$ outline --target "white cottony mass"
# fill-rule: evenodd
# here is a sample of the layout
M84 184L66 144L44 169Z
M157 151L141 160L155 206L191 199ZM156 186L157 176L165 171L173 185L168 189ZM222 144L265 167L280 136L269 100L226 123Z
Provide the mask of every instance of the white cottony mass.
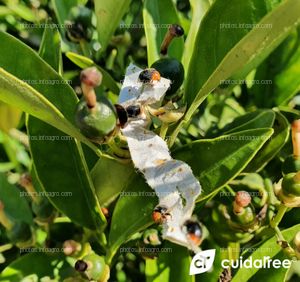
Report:
M186 220L191 218L196 199L202 190L199 182L193 174L191 168L184 162L172 159L166 142L152 131L147 130L148 120L146 116L142 114L141 116L130 121L122 131L127 140L132 159L135 167L141 171L150 187L157 193L159 200L159 205L167 207L170 214L163 225L163 237L168 240L187 247L198 253L199 248L189 241L186 235L182 229L182 225ZM125 78L119 98L119 102L122 106L137 105L144 106L153 104L161 101L170 85L170 80L163 78L150 85L142 84L138 79L141 69L131 64L127 69Z

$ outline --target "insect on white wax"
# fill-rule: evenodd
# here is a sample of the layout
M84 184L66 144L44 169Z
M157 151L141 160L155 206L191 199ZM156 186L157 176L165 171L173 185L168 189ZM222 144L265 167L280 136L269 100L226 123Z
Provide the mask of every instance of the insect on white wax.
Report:
M189 241L182 229L182 225L187 219L191 218L196 199L202 190L199 182L193 174L191 168L184 162L172 159L166 142L152 131L146 129L147 123L146 117L142 115L137 119L130 121L126 127L121 130L127 140L132 159L135 167L141 171L150 187L154 189L159 199L159 204L167 207L171 215L163 224L163 237L168 240L187 247L197 252L198 248ZM138 79L139 74L143 70L132 64L127 69L125 79L123 83L119 98L119 103L125 106L136 104L145 105L150 105L161 101L170 85L170 80L163 78L151 85L144 86Z

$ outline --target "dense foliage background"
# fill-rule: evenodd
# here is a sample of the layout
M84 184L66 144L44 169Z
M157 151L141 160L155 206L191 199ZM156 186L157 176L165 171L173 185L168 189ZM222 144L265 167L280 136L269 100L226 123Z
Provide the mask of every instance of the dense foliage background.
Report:
M269 256L274 259L300 258L300 243L295 238L300 230L299 180L294 177L299 169L300 138L291 138L291 123L300 118L300 32L300 0L295 0L117 0L0 0L0 257L1 281L88 281L106 281L104 273L110 272L110 281L300 281L300 263L295 261L290 268L259 269L255 268L221 269L221 259L251 258L257 259ZM96 65L103 75L102 85L97 90L98 97L104 96L116 103L126 68L131 62L143 68L149 67L160 58L160 46L169 26L175 23L181 25L185 31L184 36L173 40L168 51L168 56L182 62L185 72L184 83L171 102L180 108L186 106L185 116L169 125L154 117L152 129L159 134L165 135L173 157L187 162L202 185L202 192L197 202L195 212L204 229L204 238L201 249L217 249L213 270L191 277L188 272L193 253L185 248L162 240L160 227L152 223L151 214L157 203L157 198L131 163L129 154L116 139L113 144L94 144L80 133L74 122L75 105L82 96L79 76L81 69ZM233 213L237 191L247 191L252 199L242 216ZM91 260L100 264L86 273L77 272L73 266L80 259ZM273 187L283 176L291 182L280 187L280 193ZM295 124L293 136L298 136Z

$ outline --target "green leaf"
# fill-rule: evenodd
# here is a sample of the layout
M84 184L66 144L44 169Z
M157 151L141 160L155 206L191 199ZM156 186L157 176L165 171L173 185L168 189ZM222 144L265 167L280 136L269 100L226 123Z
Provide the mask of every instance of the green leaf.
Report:
M29 224L33 224L33 219L31 209L29 206L27 199L24 193L26 191L21 191L14 185L10 184L7 180L6 176L0 172L0 200L3 204L5 213L11 218L15 220L19 220L25 222Z
M26 112L44 121L49 124L54 126L60 130L72 136L77 138L83 142L93 147L87 139L82 135L79 132L63 115L63 114L40 93L26 83L7 72L2 68L0 68L0 99L6 103L14 106L21 109ZM1 39L1 33L0 36Z
M268 256L272 258L278 255L283 258L287 259L287 256L283 256L281 247L277 244L278 236L274 236L269 239L261 245L258 248L251 256L253 261L257 259L262 259L263 256ZM260 278L259 273L264 271L254 267L250 268L244 268L240 268L234 277L233 276L232 282L247 281L257 273L258 275L255 277ZM286 241L291 242L297 233L300 229L300 224L298 224L281 232ZM258 279L252 281L279 281L286 281L284 280L277 280L272 274L273 271L278 272L273 268L267 270L269 275L270 275L270 279L265 276L261 276L267 279L262 280ZM281 273L279 277L282 277L282 273ZM271 277L275 278L272 280Z
M62 61L61 46L61 42L60 35L57 28L51 27L52 28L45 27L39 51L39 55L55 70L59 73L62 73ZM52 23L48 21L46 26L51 24Z
M135 174L128 183L126 189L122 193L115 207L112 218L111 227L109 235L109 250L107 257L108 262L110 262L112 258L122 244L129 240L132 235L141 230L149 226L153 223L151 216L153 209L158 201L155 193L146 183L142 176Z
M190 106L184 118L179 124L172 134L169 140L169 145L173 145L180 130L191 118L199 106L209 93L223 81L234 75L244 77L267 57L288 35L300 22L300 3L293 0L288 0L284 1L268 14L260 21L258 21L264 14L265 10L263 6L265 2L260 0L247 0L243 1L235 0L231 0L230 7L232 8L228 10L228 3L221 0L216 0L202 22L196 40L196 47L194 50L186 81L186 101ZM228 24L226 23L235 24L239 28L239 23L258 24L247 34L247 29L235 28L230 28L223 31L220 24ZM212 46L221 46L218 48L214 47L212 52ZM221 41L215 40L220 37ZM230 42L225 45L225 41Z
M84 56L71 52L67 52L66 55L72 62L81 68L87 68L92 66L96 66L102 74L103 78L102 83L114 93L119 95L120 89L120 88L113 78L112 77L106 70L99 66L94 63L94 61Z
M106 48L112 36L120 23L122 18L127 11L131 2L130 0L107 1L99 0L95 0L95 11L97 19L97 23L98 39L101 45L101 49L103 52Z
M67 276L72 275L72 272L75 272L69 264L64 260L64 256L60 254L46 253L39 252L35 252L23 256L14 261L8 266L4 269L0 276L0 281L7 282L16 282L25 281L24 278L32 274L31 279L26 281L41 281L41 278L47 276L51 278L55 278L55 281L60 281Z
M186 99L188 104L192 104L193 100L198 100L203 94L206 95L214 88L220 84L220 80L228 78L225 75L231 76L233 68L236 68L238 58L241 58L244 49L236 48L239 41L248 34L251 28L251 24L257 23L267 12L265 1L257 0L244 0L246 1L232 0L228 1L216 0L202 20L195 42L195 46L187 76L186 87ZM224 69L223 65L231 54L230 69L225 68L225 71L220 71L219 68ZM208 84L215 84L207 93L197 93ZM239 28L239 23L248 23L249 27ZM222 75L218 80L214 80L217 74ZM232 28L225 26L228 25L237 26L237 28ZM230 9L227 8L230 4Z
M29 48L12 37L0 32L0 40L3 44L2 52L0 58L0 66L5 68L23 80L51 81L55 80L55 84L47 84L41 83L33 84L43 95L22 81L0 69L0 85L0 99L19 107L30 114L53 126L49 126L37 120L31 120L29 128L31 143L35 142L37 145L31 147L32 153L39 179L47 192L56 192L49 195L56 195L50 198L51 202L60 210L70 217L76 222L84 226L94 229L103 226L106 221L100 209L86 165L80 144L72 138L57 130L58 129L84 142L93 148L93 144L86 140L72 124L74 117L74 111L77 99L73 91L58 74ZM17 64L18 57L14 56L15 52L24 59L20 68L13 67ZM65 192L71 192L66 196ZM76 202L76 209L73 208Z
M68 17L70 10L73 9L71 8L80 4L84 4L83 1L77 0L69 0L65 1L57 0L51 0L53 7L55 13L58 21L60 24L62 28L62 30L65 30L64 25L66 20L68 20Z
M270 110L256 110L258 111L251 112L236 118L232 123L226 125L221 131L224 134L228 134L245 130L260 128L267 128L272 127L275 119L275 115L274 111Z
M94 184L97 196L100 203L105 206L112 202L126 186L127 183L132 176L134 172L134 168L129 164L123 164L114 160L102 158L98 160L98 161L94 167L91 172L91 176Z
M19 109L7 104L0 102L0 130L7 132L9 129L17 127L20 121L22 115L22 111L19 110Z
M287 120L280 112L276 112L276 118L273 125L274 133L272 137L262 148L257 154L253 160L249 163L245 169L245 172L253 172L258 171L262 169L266 166L268 162L274 158L289 139L290 126Z
M175 24L180 24L174 5L172 0L145 0L143 10L144 26L147 42L148 65L151 65L160 58L160 47L166 33L168 29L168 25ZM171 57L178 59L180 62L184 47L183 38L176 38L171 44L167 54Z
M27 21L31 22L35 22L38 20L37 16L33 11L33 10L28 7L23 3L7 0L2 1L5 2L6 6L15 14L21 18Z
M67 201L64 199L56 199L51 201L71 218L78 218L79 212L73 208L73 203L78 201L81 197L81 205L89 207L90 213L90 217L94 219L95 225L93 228L99 228L98 224L105 224L106 222L98 204L98 202L83 152L80 144L72 140L63 142L55 141L48 141L42 142L30 139L30 146L36 169L38 176L42 181L41 186L48 192L55 192L56 187L70 187L67 191L72 192L72 197ZM55 38L58 31L54 34L48 34L46 29L44 33L44 38L49 37L44 43L48 45L43 46L43 41L40 50L44 51L39 55L49 63L57 66L57 72L60 67L60 56L56 56L53 50L56 46ZM54 128L44 123L33 117L29 117L27 124L27 129L31 136L40 136L52 132L53 136L61 136L61 133ZM64 159L59 161L55 158L46 158L48 154L56 156L64 155ZM70 174L63 178L61 174L66 168L70 168ZM76 176L72 175L71 170L78 171ZM81 219L80 223L85 226L85 221ZM47 159L47 169L45 169L46 165L44 160ZM65 103L72 102L65 99ZM49 181L50 177L53 181ZM65 181L61 181L62 177ZM94 209L96 212L92 213ZM75 193L74 198L73 193Z
M190 0L190 4L192 9L192 20L190 28L186 39L184 45L184 49L182 58L182 62L185 70L188 70L189 65L192 54L195 47L196 36L201 22L203 17L209 8L210 4L208 0Z
M189 271L191 260L187 248L168 242L164 243L163 248L164 252L161 252L157 259L147 259L146 262L146 270L145 268L146 280L148 282L162 282L166 281L179 282L185 281L186 282L194 282L194 276L189 276Z
M274 129L266 128L264 129L257 129L247 130L231 134L208 140L199 140L186 145L173 152L173 157L187 162L191 167L194 173L199 179L203 190L201 197L205 196L215 191L223 186L238 175L246 166L272 134Z
M263 107L277 105L285 105L300 89L300 49L299 45L300 41L299 31L295 30L268 58L257 70L255 77L255 80L270 80L271 84L255 85L249 90L252 95L257 106Z

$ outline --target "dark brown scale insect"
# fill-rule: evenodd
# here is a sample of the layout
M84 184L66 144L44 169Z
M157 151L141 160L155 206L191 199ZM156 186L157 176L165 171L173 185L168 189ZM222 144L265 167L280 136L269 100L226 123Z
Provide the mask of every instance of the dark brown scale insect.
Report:
M75 270L79 272L84 272L86 271L88 266L86 262L82 260L77 260L75 264Z
M130 105L132 106L128 106L126 109L127 114L129 118L133 118L138 117L141 113L141 107L138 105Z
M160 224L164 223L168 218L169 217L171 217L170 213L169 213L167 208L164 206L156 206L152 213L152 218L155 223Z
M191 242L197 246L200 245L200 244L202 240L202 229L200 225L197 221L193 220L187 220L184 224L184 228L188 238Z
M155 81L160 81L161 77L159 72L155 69L153 68L149 68L142 71L139 76L139 81L146 84L151 84Z
M116 104L114 105L116 110L119 121L119 125L121 126L122 129L127 123L128 119L128 115L126 109L122 106L118 104Z

